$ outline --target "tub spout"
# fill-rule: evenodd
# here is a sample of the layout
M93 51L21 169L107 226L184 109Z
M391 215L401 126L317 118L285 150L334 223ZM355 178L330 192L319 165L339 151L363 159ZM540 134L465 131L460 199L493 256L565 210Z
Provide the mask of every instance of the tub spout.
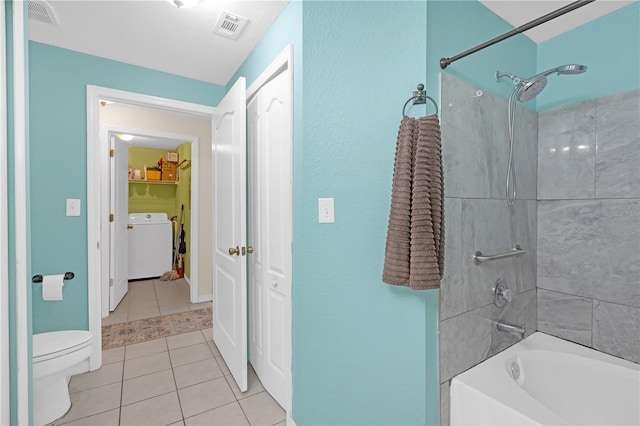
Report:
M522 326L510 324L500 320L497 323L497 329L517 336L521 339L524 339L526 329Z

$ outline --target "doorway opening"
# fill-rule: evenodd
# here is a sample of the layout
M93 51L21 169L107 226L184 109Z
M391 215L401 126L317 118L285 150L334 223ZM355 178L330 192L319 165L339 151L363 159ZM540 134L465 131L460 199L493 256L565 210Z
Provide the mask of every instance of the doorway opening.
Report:
M207 246L206 241L198 241L197 234L203 232L206 216L202 214L202 204L201 196L207 192L210 179L202 176L203 169L198 165L198 159L202 158L198 150L205 149L201 144L208 145L211 132L211 118L216 108L95 86L87 86L87 175L88 273L89 330L94 336L94 349L90 361L90 370L98 369L102 362L102 318L108 314L108 303L104 303L108 298L111 240L109 223L111 190L110 183L110 143L108 135L110 125L113 133L120 132L150 136L158 138L169 135L169 138L191 140L193 153L191 160L191 174L192 200L191 219L192 223L190 281L199 291L190 295L191 302L203 302L211 299L210 291L199 284L207 284L206 275L201 278L200 265L206 264L198 259L209 254L202 248ZM170 130L181 127L166 127L173 124L166 120L161 123L162 129L151 131L152 126L141 124L141 121L133 121L135 117L148 115L154 113L163 113L167 116L201 121L205 137L187 136L191 131ZM102 116L101 112L105 103L108 107L114 104L122 105L139 114L128 114L129 122L123 121L114 126L113 121Z
M197 246L198 224L197 220L198 198L190 195L198 193L198 181L191 179L191 171L198 169L198 158L193 158L192 151L198 151L198 137L186 136L104 125L102 139L109 141L111 161L109 173L110 203L109 261L105 268L108 275L103 278L102 301L102 316L104 320L112 312L115 317L106 319L108 323L127 322L128 306L119 306L129 289L129 279L156 278L170 271L181 271L188 284L191 273L191 255L193 247ZM151 306L137 313L136 319L161 315L158 304L153 310ZM198 298L197 280L192 280L188 303ZM147 172L147 164L151 167L157 165L164 169L164 175L155 170ZM164 159L176 161L163 167ZM172 274L173 279L181 278L177 272ZM177 263L181 259L180 270Z

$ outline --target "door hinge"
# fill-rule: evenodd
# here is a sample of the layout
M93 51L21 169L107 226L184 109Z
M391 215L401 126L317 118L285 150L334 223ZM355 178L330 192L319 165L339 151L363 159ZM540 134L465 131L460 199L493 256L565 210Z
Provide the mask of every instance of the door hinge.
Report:
M112 278L110 278L109 283L109 287L113 287L114 286L114 282Z
M115 216L114 218L114 214L109 214L109 222L114 222Z
M110 157L113 158L115 157L115 149L110 149Z

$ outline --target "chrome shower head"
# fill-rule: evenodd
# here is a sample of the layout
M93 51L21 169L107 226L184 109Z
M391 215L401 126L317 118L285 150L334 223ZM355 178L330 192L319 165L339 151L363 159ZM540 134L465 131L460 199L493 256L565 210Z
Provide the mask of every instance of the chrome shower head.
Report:
M583 73L587 71L588 67L584 65L574 64L568 64L566 65L560 66L556 68L556 72L559 74L566 74L568 75L579 74Z
M546 86L548 82L546 77L543 76L538 78L530 80L525 81L519 84L520 88L518 90L516 87L517 93L517 99L521 102L526 102L532 99L538 95Z
M541 77L545 77L555 73L558 75L572 75L579 74L583 73L587 71L588 67L584 65L572 64L565 64L567 65L562 65L548 70L537 75L531 78L531 80Z
M556 73L559 75L569 75L580 74L586 72L588 66L575 64L566 64L550 69L527 80L518 77L510 73L496 71L496 79L498 80L502 77L508 77L516 84L513 90L516 94L516 98L521 102L525 102L530 100L537 96L546 86L548 82L546 76Z

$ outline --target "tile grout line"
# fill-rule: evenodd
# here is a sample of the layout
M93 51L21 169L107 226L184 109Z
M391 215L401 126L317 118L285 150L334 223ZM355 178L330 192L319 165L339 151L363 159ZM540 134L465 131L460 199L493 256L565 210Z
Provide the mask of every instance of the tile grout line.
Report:
M183 425L185 425L185 418L181 400L177 383L175 375L175 371L173 366L173 364L171 369L175 388L176 396L180 409L180 413L182 420ZM169 353L170 362L171 362L171 358Z
M122 422L122 409L124 385L124 381L125 381L124 377L126 368L126 364L127 360L126 358L127 348L125 344L124 348L123 359L123 366L121 382L121 388L120 403L118 415L118 424L119 426Z

